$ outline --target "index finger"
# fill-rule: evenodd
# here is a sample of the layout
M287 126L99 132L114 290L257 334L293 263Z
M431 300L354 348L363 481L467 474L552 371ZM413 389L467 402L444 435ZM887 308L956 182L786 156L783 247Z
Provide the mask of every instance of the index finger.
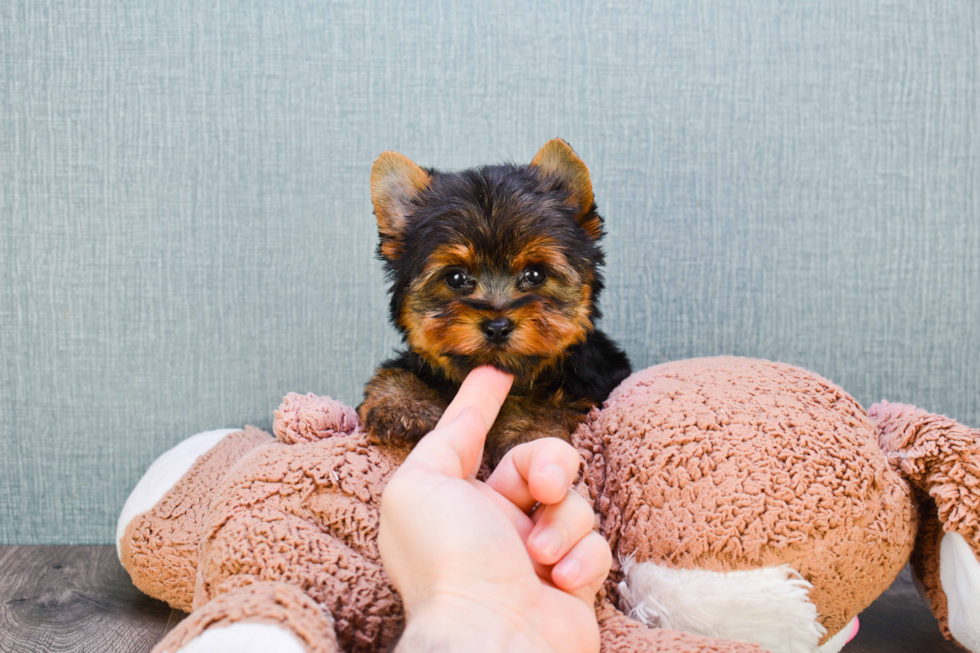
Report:
M464 478L475 473L479 467L486 436L495 419L514 379L509 375L489 367L480 367L470 372L462 384L455 397L434 429L422 438L403 463L396 475L415 468L421 468L455 478Z
M478 411L483 418L488 430L493 423L513 383L513 376L489 366L483 366L472 370L464 380L453 400L446 409L438 423L436 428L455 420L465 408L472 408Z

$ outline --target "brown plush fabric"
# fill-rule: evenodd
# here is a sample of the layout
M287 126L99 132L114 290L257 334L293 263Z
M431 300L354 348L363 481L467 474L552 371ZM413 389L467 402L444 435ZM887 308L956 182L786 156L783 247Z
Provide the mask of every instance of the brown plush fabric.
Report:
M572 435L572 443L579 452L581 460L579 477L574 489L592 504L596 514L596 530L609 541L614 553L621 525L620 513L612 507L610 499L605 493L605 475L606 469L603 438L599 432L600 413L599 409L593 409L584 421ZM620 562L614 554L611 573L616 575L620 569Z
M176 609L191 611L202 533L212 496L212 491L234 464L257 445L272 441L271 435L253 427L246 427L245 431L228 434L198 460L152 509L133 519L128 526L121 544L121 560L136 586L148 595L166 602Z
M858 403L831 382L797 367L757 360L721 357L668 363L635 374L614 391L601 413L593 414L576 440L591 459L588 482L596 499L602 532L609 538L617 557L635 556L637 562L652 561L668 567L725 571L789 564L814 586L810 595L829 638L888 587L903 566L913 546L916 518L909 488L887 464L877 444L876 430Z
M404 457L404 452L369 445L364 435L354 435L292 445L276 443L259 447L227 476L213 499L201 553L200 571L194 603L196 609L224 592L258 581L284 581L296 586L333 614L338 639L346 651L374 651L392 642L403 622L401 602L382 569L377 544L380 499L385 482Z
M274 413L273 431L279 441L287 444L316 441L330 437L338 437L350 435L359 431L360 423L355 410L347 405L327 397L318 396L312 393L305 395L290 393L284 397L280 406Z
M943 590L940 575L940 545L944 533L938 518L935 503L926 497L920 505L920 528L917 536L915 548L910 559L913 571L925 590L925 597L944 637L948 639L953 638L948 626L948 608L946 596Z
M935 502L940 522L945 532L956 532L963 536L975 554L980 558L980 431L968 428L947 417L932 414L912 406L883 402L872 407L870 414L881 430L880 443L892 465L903 473L916 488L925 493Z
M221 595L186 618L160 642L154 648L151 653L173 653L208 629L219 628L239 623L264 623L274 625L289 631L300 641L308 653L338 653L340 649L334 631L332 618L316 603L295 586L281 582L266 582L252 584Z
M980 558L980 431L968 428L951 419L930 413L912 406L883 402L872 406L868 414L880 429L880 443L891 465L907 477L921 495L922 525L911 561L916 574L923 583L931 608L946 639L954 639L948 628L948 608L939 573L939 547L945 532L956 532L963 536L975 554Z
M911 487L898 473L909 474L922 494L923 526L914 562L945 631L945 597L939 584L937 548L944 529L960 531L977 552L980 440L977 433L942 418L904 407L876 408L870 419L852 398L828 381L798 368L764 361L726 357L669 363L635 374L613 393L602 411L594 410L573 437L584 461L577 490L594 503L598 527L620 559L629 556L671 567L725 571L789 564L814 586L810 596L830 637L888 586L910 554L918 519ZM156 507L133 521L123 544L124 560L141 589L184 609L196 564L195 611L158 649L188 641L208 628L244 621L278 623L299 634L311 651L380 651L391 644L403 621L401 602L381 568L377 545L379 502L384 485L408 451L371 445L360 430L353 410L325 397L289 395L276 415L277 442L253 428L227 437L200 459ZM617 562L597 605L603 652L758 653L759 646L643 626L617 610L616 584L623 579Z

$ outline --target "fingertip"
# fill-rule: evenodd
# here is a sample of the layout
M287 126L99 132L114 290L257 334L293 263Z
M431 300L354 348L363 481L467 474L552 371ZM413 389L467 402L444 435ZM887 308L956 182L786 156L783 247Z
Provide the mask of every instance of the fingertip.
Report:
M608 544L604 538L596 532L592 532L576 544L552 569L552 579L556 586L564 591L575 592L587 587L590 592L596 592L608 576L612 561L612 554Z
M481 390L494 397L504 398L508 394L513 383L514 376L491 366L482 366L476 368L469 373L463 383L466 384L479 386Z
M536 472L529 483L532 494L537 501L544 504L552 504L561 501L565 496L570 486L568 476L564 468L556 463L547 463Z
M462 409L467 406L477 409L483 417L485 429L489 429L495 420L499 411L509 392L513 381L513 377L492 367L483 366L475 369L469 373L460 386L453 400L447 408L438 424L442 425L455 420L459 415Z
M570 590L578 589L585 584L579 582L583 568L582 564L577 558L571 557L567 557L555 566L552 571L553 582L561 589Z
M558 463L549 463L542 468L540 473L544 480L549 483L555 488L563 493L570 487L568 476L563 468Z
M557 528L543 528L531 532L527 540L527 545L533 559L544 565L554 564L558 561L566 540L564 532Z
M483 365L473 369L469 374L476 374L490 378L497 378L500 382L509 384L512 383L514 376L511 374L490 365Z
M528 484L531 493L537 501L543 504L552 504L562 501L571 487L578 473L580 462L579 453L565 441L555 438L547 438L527 444L530 460L528 464Z
M548 505L559 504L564 500L577 476L580 463L579 453L566 442L557 438L543 438L520 444L510 450L496 467L487 482L526 512L532 510L536 504Z

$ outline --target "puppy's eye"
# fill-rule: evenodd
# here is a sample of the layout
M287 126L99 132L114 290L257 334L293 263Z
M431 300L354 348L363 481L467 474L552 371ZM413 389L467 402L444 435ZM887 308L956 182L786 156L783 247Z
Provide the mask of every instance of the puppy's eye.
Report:
M524 270L524 280L529 284L533 286L539 286L544 283L547 277L545 270L539 266L530 266Z
M466 285L470 280L468 275L464 271L457 269L448 272L445 278L448 285L454 289L459 289Z

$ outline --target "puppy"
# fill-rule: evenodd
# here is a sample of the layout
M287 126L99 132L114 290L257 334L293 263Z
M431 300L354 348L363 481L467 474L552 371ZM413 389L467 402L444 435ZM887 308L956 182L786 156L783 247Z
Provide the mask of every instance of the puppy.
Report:
M375 441L415 443L434 427L468 371L488 364L515 376L514 385L487 437L485 452L494 466L511 447L540 437L557 437L568 441L576 426L632 371L625 353L594 325L600 314L597 303L603 284L600 268L605 259L598 243L603 235L603 220L596 211L588 168L565 141L555 138L544 145L529 165L486 166L454 173L423 169L397 152L384 152L374 163L371 179L372 198L380 235L378 251L390 282L390 319L404 339L407 350L382 364L368 384L357 414Z

